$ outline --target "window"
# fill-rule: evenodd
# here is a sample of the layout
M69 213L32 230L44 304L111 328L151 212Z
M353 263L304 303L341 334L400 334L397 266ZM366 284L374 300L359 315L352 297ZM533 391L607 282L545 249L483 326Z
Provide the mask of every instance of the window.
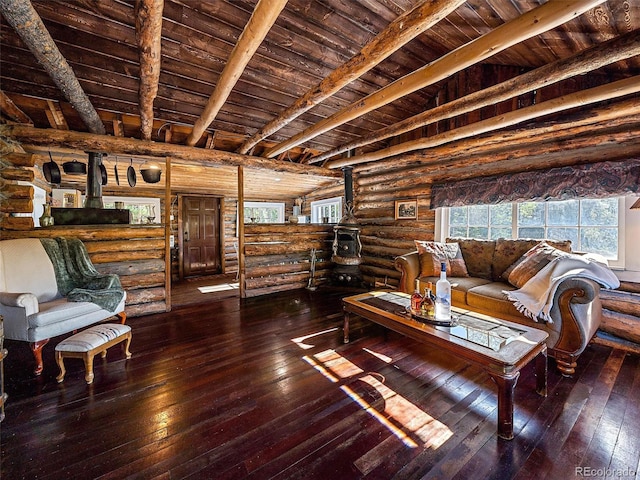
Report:
M147 224L160 223L161 219L160 210L160 201L158 198L144 197L127 197L103 196L103 206L107 209L115 208L115 202L124 202L124 208L131 212L131 224Z
M446 232L446 236L485 239L510 238L531 238L538 239L571 240L573 250L578 251L598 253L609 259L611 265L622 266L624 261L624 197L616 198L514 203L495 205L483 205L463 207L452 207L444 210L442 231Z
M484 239L511 238L513 230L512 221L512 204L501 204L499 205L486 205L463 207L455 207L449 209L449 236L454 237L460 237Z
M338 223L342 216L342 197L334 197L332 198L311 202L311 223Z
M276 202L244 202L244 223L284 223L284 203Z

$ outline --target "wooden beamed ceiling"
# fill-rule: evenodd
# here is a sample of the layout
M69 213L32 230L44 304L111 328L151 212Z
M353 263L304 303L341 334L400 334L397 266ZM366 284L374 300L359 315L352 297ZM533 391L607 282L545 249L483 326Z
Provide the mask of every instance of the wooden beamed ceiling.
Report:
M0 109L2 123L100 134L163 143L171 155L173 145L240 154L250 168L261 157L260 168L277 169L277 162L302 164L315 174L321 171L309 164L331 168L417 158L432 162L432 152L444 143L474 138L489 131L502 131L526 121L549 121L549 114L637 99L637 77L640 73L640 3L629 0L382 0L345 2L338 0L219 0L212 2L189 0L90 0L54 1L0 0L2 19L0 27ZM508 120L477 117L477 123L437 134L425 127L534 91L557 82L569 81L590 73L591 82L582 82L589 91L555 99L511 113ZM513 67L516 75L504 82L482 80L475 91L440 105L438 98L454 75L475 75L483 65Z

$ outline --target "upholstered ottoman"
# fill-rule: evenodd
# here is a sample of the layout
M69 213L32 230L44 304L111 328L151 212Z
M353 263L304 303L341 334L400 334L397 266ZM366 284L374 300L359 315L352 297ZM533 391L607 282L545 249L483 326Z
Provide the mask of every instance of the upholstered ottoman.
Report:
M129 350L131 339L131 327L127 325L107 323L95 325L64 340L57 345L55 349L56 353L56 360L60 369L60 373L56 378L59 383L63 381L66 371L64 365L64 358L81 358L84 360L86 372L85 377L87 384L91 384L94 378L93 367L93 358L97 353L101 353L103 359L106 357L107 349L116 344L126 340L125 349L125 354L127 359L131 358L131 354Z

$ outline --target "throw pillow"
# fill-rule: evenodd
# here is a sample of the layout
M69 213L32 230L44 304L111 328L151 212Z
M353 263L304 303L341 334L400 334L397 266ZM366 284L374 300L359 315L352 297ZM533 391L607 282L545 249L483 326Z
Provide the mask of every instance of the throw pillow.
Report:
M416 240L415 243L419 255L420 269L420 277L431 277L440 275L441 267L441 263L444 262L446 267L446 273L448 277L467 277L469 276L459 245L455 243L446 243L423 241Z
M521 288L529 280L553 260L556 258L569 255L569 254L550 245L545 242L541 242L529 250L515 263L508 276L508 282L517 288Z
M496 241L455 238L447 238L447 243L455 243L459 244L469 276L474 277L478 277L491 280L491 267Z
M451 268L447 257L442 247L443 244L436 242L415 240L415 244L419 255L420 272L418 277L428 277L439 276L441 268L441 262L445 262L447 275L448 277L450 274Z
M497 238L492 265L492 276L495 281L508 281L508 277L518 260L528 251L543 241L551 246L563 251L571 253L571 241L561 241L534 239L505 239Z
M468 277L469 275L464 258L463 258L461 249L458 243L446 243L442 245L450 265L450 273L446 275L453 277Z

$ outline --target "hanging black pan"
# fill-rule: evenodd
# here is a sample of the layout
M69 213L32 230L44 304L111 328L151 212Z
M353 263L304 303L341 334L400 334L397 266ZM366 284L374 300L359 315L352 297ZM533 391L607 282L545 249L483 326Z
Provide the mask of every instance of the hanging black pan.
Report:
M119 177L117 165L117 155L116 158L116 162L114 168L114 172L116 184L119 186Z
M43 172L46 179L50 184L61 184L61 175L59 167L53 160L50 151L49 153L50 161L43 164Z
M101 177L101 185L103 186L107 185L108 181L106 168L102 162L99 165L99 170Z
M132 159L131 158L131 163L127 170L127 176L128 182L130 187L134 187L136 184L136 173L134 168L133 165Z

